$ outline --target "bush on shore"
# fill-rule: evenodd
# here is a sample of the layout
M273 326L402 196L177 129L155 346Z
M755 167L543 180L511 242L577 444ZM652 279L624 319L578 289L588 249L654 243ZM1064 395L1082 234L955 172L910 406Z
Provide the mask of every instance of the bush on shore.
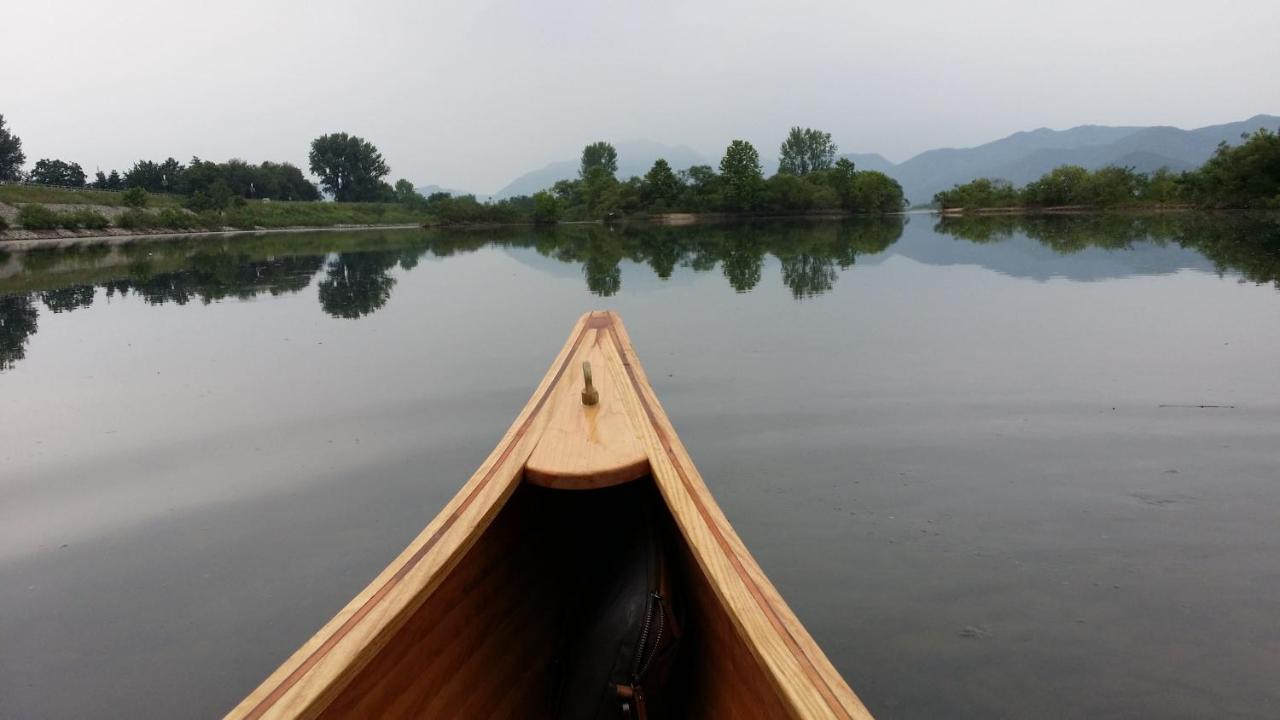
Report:
M141 208L146 206L148 198L147 192L140 187L132 187L123 193L121 199L122 203L127 207L134 208Z
M21 226L26 230L79 229L103 229L109 226L108 219L96 211L89 209L81 209L63 212L56 211L40 204L30 204L22 207L19 211L18 219Z
M18 220L22 227L28 230L49 230L58 228L58 214L43 205L37 204L30 204L19 208Z

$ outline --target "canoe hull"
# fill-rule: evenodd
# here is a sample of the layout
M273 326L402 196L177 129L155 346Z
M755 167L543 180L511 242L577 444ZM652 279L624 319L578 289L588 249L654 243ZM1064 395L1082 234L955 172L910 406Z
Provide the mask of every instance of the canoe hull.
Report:
M647 469L643 482L662 498L690 608L678 675L682 710L691 717L795 718L871 718L869 714L763 574L711 496L647 381L621 320L612 312L584 314L527 406L479 470L409 547L345 608L227 716L232 718L401 717L540 717L554 685L550 668L559 625L553 620L564 609L565 572L571 572L583 535L566 535L562 529L589 521L593 490ZM574 370L589 360L602 392L599 408L582 408ZM588 490L568 493L524 482L532 457L537 485Z

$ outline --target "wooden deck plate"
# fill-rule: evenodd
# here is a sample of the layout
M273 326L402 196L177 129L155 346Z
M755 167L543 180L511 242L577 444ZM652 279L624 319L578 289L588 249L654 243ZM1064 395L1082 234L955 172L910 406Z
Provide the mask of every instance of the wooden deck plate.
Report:
M569 362L569 371L552 391L543 412L549 414L550 418L525 466L525 481L536 485L560 489L594 489L632 481L649 475L648 457L626 411L621 395L630 390L628 377L617 372L621 365L617 347L605 330L589 328L577 352ZM596 405L584 405L581 398L582 376L578 370L585 360L594 368L594 383L600 398Z

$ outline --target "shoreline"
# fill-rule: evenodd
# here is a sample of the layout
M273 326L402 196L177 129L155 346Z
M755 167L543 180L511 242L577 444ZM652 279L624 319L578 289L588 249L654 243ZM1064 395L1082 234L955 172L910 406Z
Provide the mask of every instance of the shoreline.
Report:
M183 231L128 231L109 234L96 233L85 235L52 235L44 237L16 238L0 237L0 251L23 251L68 248L87 245L121 245L136 242L163 242L181 239L205 237L222 237L240 235L282 234L312 232L389 229L424 229L421 224L342 225L323 226L294 226L275 228ZM63 230L54 232L76 232Z
M1096 206L1085 205L1034 207L1017 206L1005 207L947 208L932 209L933 212L943 217L1025 215L1060 215L1117 213L1140 214L1174 212L1213 211L1190 204L1169 204L1164 205Z

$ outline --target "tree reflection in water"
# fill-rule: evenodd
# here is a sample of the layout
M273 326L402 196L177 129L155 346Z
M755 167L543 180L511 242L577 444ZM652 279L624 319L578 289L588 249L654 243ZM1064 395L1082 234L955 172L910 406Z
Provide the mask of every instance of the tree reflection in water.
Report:
M424 256L446 257L492 247L528 249L561 262L581 265L587 290L604 298L623 290L623 261L648 266L661 279L670 279L680 267L699 274L720 270L730 289L741 294L759 286L770 254L779 261L782 280L794 298L803 299L829 292L858 257L886 251L902 236L905 218L894 216L835 222L779 222L748 225L699 225L684 227L594 225L419 233L335 233L306 238L248 237L215 243L208 240L45 251L0 257L0 267L20 263L21 270L0 276L0 370L7 370L24 357L28 341L38 327L38 301L55 314L91 307L101 286L107 297L134 295L150 305L201 303L301 292L319 275L318 298L322 311L336 318L362 318L387 305L396 284L395 270L411 271ZM1197 213L1111 215L946 217L936 220L935 232L979 244L998 243L1021 234L1064 256L1092 248L1114 250L1135 247L1138 243L1175 244L1196 250L1214 263L1219 272L1239 272L1247 281L1280 285L1280 220L1276 216Z
M341 253L327 263L324 279L319 283L319 298L322 308L333 317L355 319L371 314L384 306L389 299L396 280L388 273L402 258L401 253L385 251Z
M20 295L0 296L0 371L11 369L17 362L25 357L25 349L29 338L37 331L38 315L32 296Z
M1212 262L1219 273L1238 272L1245 280L1259 284L1271 284L1280 289L1280 216L1273 214L1176 212L1139 214L1127 213L1060 215L962 216L940 218L934 228L936 232L977 243L997 243L1022 234L1061 255L1075 254L1089 248L1110 250L1129 249L1140 243L1171 244L1197 251Z

